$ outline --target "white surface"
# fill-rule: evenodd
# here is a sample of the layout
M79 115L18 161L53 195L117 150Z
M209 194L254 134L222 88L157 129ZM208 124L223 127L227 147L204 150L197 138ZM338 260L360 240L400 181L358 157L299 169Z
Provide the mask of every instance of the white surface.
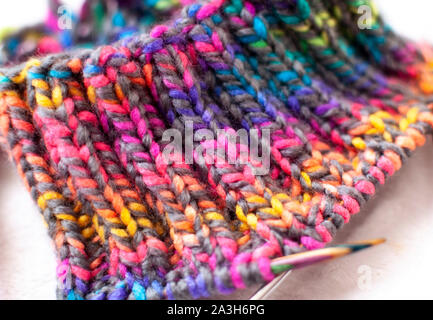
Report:
M380 190L377 198L370 201L361 213L352 218L351 223L341 230L335 240L336 244L379 237L388 238L387 244L339 260L296 271L277 289L268 298L277 299L433 299L433 293L430 288L433 283L433 277L431 270L433 263L433 254L430 249L430 245L433 241L433 194L432 190L433 166L433 146L430 142L426 146L417 151L412 159ZM18 177L14 167L3 158L0 162L0 299L55 299L55 258L52 245L36 208ZM409 6L407 0L377 0L388 20L399 32L416 39L426 39L433 43L433 23L431 16L433 1L419 0L411 0ZM44 0L14 0L0 3L0 27L13 25L18 26L36 22L43 18L46 9ZM251 288L233 297L248 298L256 288Z

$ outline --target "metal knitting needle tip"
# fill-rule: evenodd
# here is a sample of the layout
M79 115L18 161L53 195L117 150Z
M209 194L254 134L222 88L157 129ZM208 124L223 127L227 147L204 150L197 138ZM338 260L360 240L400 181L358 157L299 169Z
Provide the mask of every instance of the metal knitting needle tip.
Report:
M290 274L292 270L301 268L310 265L342 257L383 243L387 240L383 238L378 238L359 242L336 245L332 247L298 253L287 256L274 259L271 263L271 269L274 274L278 275L275 279L257 291L250 299L255 300L263 299L271 293Z

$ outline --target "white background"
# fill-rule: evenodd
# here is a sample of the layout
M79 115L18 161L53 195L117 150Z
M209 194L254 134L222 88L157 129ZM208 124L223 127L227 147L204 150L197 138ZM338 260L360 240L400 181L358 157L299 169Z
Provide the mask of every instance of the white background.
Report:
M281 299L433 299L433 275L431 271L433 264L433 253L430 249L433 242L433 191L432 187L433 171L433 147L430 141L428 145L416 151L414 157L380 190L377 198L370 201L361 213L352 218L351 223L341 230L335 240L336 244L379 237L388 238L387 244L342 259L296 271L267 298ZM18 177L15 169L2 154L0 165L0 299L55 299L55 258L51 242L36 208ZM398 32L418 40L427 40L433 43L433 22L431 16L433 9L433 1L421 0L376 0L379 6L389 22ZM44 17L46 5L44 0L11 0L0 2L0 27L27 25L39 21ZM257 288L251 288L245 292L239 293L235 297L247 298ZM70 0L65 2L78 6L79 1Z

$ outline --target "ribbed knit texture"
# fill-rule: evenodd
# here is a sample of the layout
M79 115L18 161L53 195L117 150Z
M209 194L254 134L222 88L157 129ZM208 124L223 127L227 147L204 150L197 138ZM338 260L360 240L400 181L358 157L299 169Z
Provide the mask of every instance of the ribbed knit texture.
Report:
M373 9L372 29L361 29L357 26L359 5L371 5L370 1L270 0L265 1L217 0L181 5L174 1L89 1L84 5L73 30L61 30L56 27L56 13L61 3L53 0L46 24L7 34L3 39L3 66L0 71L0 124L2 141L42 214L57 250L58 298L65 299L194 299L218 293L226 294L253 284L271 281L275 276L270 267L271 259L325 246L335 234L395 172L432 131L433 121L429 94L433 92L431 49L418 47L395 34ZM228 137L240 129L257 129L259 138L234 142L220 137L205 141L194 141L194 155L193 164L187 161L185 151L174 148L166 160L164 151L171 146L163 137L168 128L200 134L204 128L215 135L224 131ZM255 142L261 150L270 149L270 173L256 176L255 171L265 166L256 155L243 154ZM219 150L237 161L220 157ZM269 133L269 141L262 139Z

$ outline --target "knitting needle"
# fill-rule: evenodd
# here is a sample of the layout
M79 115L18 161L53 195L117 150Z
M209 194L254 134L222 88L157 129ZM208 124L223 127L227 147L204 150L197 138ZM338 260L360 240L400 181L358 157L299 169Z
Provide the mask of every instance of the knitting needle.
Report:
M379 239L374 239L353 243L337 245L331 247L294 254L272 260L271 265L271 269L274 274L278 275L275 279L257 291L249 300L258 300L263 299L267 296L285 280L291 272L292 270L301 268L310 265L338 258L381 244L387 240L379 237Z
M282 273L273 279L272 281L265 285L260 288L254 295L250 297L250 300L260 300L264 299L269 295L277 288L278 288L280 284L284 282L287 277L291 274L292 270L288 270L288 271Z

